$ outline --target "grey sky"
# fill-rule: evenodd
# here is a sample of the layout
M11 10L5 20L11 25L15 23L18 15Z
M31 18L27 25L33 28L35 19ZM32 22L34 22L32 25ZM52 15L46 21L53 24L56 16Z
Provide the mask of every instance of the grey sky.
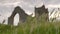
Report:
M0 14L1 14L0 18L0 22L4 20L3 19L7 18L6 19L9 17L16 6L20 6L23 10L25 10L26 13L29 14L33 13L34 15L34 7L37 6L35 7L40 7L44 4L47 9L48 7L50 12L51 9L49 8L55 8L60 7L60 0L0 0ZM17 18L16 16L16 20L19 20Z

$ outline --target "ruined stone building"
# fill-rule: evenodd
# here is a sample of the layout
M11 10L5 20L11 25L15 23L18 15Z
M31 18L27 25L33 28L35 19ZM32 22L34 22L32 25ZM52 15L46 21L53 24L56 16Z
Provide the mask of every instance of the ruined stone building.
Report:
M25 10L21 9L22 8L18 6L16 7L15 8L11 15L8 19L8 23L9 25L13 25L14 21L14 18L17 13L19 14L19 21L23 23L24 22L25 22L28 16L24 11ZM35 16L38 20L40 16L44 14L46 16L44 16L46 21L47 19L48 21L48 9L46 9L44 5L41 7L36 8L35 6Z
M28 16L25 12L21 7L18 6L16 7L15 8L11 15L8 19L8 23L9 25L13 25L14 21L14 18L17 13L19 14L19 21L21 22L25 22L27 18L27 16Z
M48 20L48 9L46 9L44 5L42 7L39 7L37 8L35 7L35 16L38 20L41 15L43 15L45 17L45 20ZM44 15L43 14L44 14Z

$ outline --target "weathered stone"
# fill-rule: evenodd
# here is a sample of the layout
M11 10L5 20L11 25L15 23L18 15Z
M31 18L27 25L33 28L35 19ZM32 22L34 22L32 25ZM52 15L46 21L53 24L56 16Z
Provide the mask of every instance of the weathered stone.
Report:
M17 13L19 14L19 21L23 23L24 22L26 21L28 15L25 13L23 9L20 9L22 8L18 6L16 7L15 8L11 15L8 19L8 23L9 25L13 25L14 21L14 18Z
M40 16L44 14L45 16L45 20L49 19L48 18L48 9L45 9L45 8L44 4L42 7L41 7L36 8L35 6L35 16L38 20Z
M28 16L24 11L25 10L21 9L22 8L18 6L16 7L15 8L11 15L8 19L8 23L9 25L13 25L14 21L14 17L18 12L19 16L19 22L23 22L22 23L26 21ZM44 4L42 7L36 8L35 6L35 16L38 20L40 16L44 14L45 16L45 20L48 20L48 9L45 9L45 8Z

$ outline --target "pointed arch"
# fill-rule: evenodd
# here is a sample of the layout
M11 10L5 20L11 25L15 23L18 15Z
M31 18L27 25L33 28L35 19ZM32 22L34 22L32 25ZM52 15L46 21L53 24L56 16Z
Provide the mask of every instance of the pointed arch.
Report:
M21 22L25 22L27 18L28 15L25 13L23 9L20 9L22 8L18 6L16 7L15 8L11 15L8 19L8 23L9 25L13 25L15 15L18 13L19 15L19 21Z

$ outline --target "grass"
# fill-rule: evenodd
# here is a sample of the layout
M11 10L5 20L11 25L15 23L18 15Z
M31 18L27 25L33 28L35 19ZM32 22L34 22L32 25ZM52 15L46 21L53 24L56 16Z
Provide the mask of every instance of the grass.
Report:
M29 17L29 18L25 23L21 23L17 26L9 25L0 24L0 34L60 34L60 22L51 22L45 21L43 18L45 17L41 18L43 20L40 20L40 21L35 18L33 18Z

